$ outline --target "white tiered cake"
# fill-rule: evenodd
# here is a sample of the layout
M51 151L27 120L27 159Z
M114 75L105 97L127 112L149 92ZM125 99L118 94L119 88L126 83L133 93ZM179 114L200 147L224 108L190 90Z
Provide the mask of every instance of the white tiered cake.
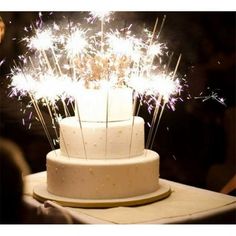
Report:
M77 116L63 119L60 123L60 149L48 153L47 158L47 189L49 193L63 197L77 199L93 199L95 200L128 198L152 193L158 190L159 186L159 154L150 150L144 150L144 120L139 117L133 117L132 104L132 90L127 88L123 89L117 88L109 90L84 89L77 97Z

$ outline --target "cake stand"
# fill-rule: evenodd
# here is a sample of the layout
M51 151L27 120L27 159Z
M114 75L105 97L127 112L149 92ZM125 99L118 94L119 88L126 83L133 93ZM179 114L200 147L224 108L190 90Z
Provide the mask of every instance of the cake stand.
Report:
M78 199L63 197L52 194L47 191L47 184L41 184L34 187L33 193L33 197L37 200L41 202L48 200L54 201L63 206L68 207L91 208L103 208L123 206L135 206L142 205L150 203L157 201L159 201L170 196L171 192L171 189L169 185L159 180L159 188L154 192L139 196L131 197L127 198L107 199Z

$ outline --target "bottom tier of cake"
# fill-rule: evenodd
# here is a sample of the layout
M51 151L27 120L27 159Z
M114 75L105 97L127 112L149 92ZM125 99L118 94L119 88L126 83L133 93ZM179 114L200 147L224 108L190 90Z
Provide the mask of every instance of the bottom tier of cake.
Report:
M107 199L132 197L152 193L158 189L159 171L159 156L157 153L150 150L145 150L143 155L135 157L123 159L111 159L101 160L70 158L61 154L60 150L55 150L47 154L47 189L49 193L64 197L84 199Z

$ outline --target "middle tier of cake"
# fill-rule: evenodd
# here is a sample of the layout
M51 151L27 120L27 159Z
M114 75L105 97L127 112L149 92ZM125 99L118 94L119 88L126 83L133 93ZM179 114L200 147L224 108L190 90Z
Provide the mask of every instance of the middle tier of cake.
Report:
M60 123L60 149L62 154L69 157L81 158L90 159L115 159L124 158L142 155L144 151L144 120L140 117L135 117L131 119L123 121L117 121L105 123L106 122L81 122L75 117L69 117L63 119Z

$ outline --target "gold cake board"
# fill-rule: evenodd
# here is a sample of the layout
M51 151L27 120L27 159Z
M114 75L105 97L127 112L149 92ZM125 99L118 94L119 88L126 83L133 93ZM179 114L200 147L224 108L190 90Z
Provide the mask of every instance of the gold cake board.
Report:
M45 184L41 184L34 187L33 196L35 199L41 202L48 200L54 201L63 206L68 207L92 208L103 208L123 206L135 206L142 205L150 203L161 200L168 197L171 193L171 189L170 186L165 183L161 181L159 181L159 189L154 192L147 194L144 195L127 198L111 199L103 199L99 200L93 199L80 199L68 198L55 195L48 192L47 189L46 182Z

